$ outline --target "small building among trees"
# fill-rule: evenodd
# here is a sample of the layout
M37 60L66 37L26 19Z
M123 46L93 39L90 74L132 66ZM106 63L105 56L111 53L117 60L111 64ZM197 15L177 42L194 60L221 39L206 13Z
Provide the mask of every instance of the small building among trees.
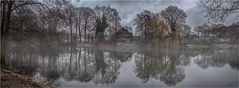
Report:
M114 35L117 42L126 42L132 40L133 36L132 33L131 33L126 29L122 27L119 31L114 34L116 35Z

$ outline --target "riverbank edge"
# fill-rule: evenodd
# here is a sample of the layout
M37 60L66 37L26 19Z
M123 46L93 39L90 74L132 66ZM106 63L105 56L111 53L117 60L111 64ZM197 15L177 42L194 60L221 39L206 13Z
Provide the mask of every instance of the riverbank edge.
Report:
M210 48L208 47L215 48L239 48L239 44L231 44L223 43L221 44L209 44L211 45L205 44L180 44L180 47L195 48ZM131 48L135 49L136 48L141 49L139 48L146 47L138 44L124 43L117 43L116 46L110 46L110 44L108 44L108 46L107 45L107 43L105 46L101 46L99 47L109 47L113 48L111 47L116 48ZM88 43L81 43L77 44L77 47L94 47L94 44Z
M20 74L12 71L12 70L7 69L3 67L1 67L0 77L1 79L0 84L1 82L1 88L17 88L21 87L28 88L56 88L58 87L49 84L45 84L34 82L32 79L32 77L25 75Z

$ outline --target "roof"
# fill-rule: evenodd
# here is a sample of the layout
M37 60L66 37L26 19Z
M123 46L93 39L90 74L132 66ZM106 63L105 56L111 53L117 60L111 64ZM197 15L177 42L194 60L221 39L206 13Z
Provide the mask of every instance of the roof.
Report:
M122 28L117 32L114 34L119 38L132 38L133 34L132 36L132 33L128 32L129 31L123 28Z

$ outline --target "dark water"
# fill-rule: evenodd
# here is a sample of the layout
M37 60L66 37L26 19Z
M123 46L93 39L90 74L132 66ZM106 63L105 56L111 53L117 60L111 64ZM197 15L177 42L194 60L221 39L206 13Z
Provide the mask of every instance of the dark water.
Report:
M32 75L34 81L45 83L50 83L57 86L64 87L158 87L198 87L238 87L239 79L239 75L238 48L190 48L168 49L150 49L152 50L144 49L137 50L121 49L107 49L87 47L51 47L28 45L12 44L8 54L7 65L9 68L14 69L23 74Z

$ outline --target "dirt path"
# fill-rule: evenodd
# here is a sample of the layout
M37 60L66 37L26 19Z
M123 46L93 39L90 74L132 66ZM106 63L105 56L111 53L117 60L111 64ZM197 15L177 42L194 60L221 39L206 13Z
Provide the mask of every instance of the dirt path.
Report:
M1 88L56 88L53 86L49 85L45 85L34 82L33 82L31 77L26 76L15 73L9 70L3 69L1 67L0 79L1 77Z

